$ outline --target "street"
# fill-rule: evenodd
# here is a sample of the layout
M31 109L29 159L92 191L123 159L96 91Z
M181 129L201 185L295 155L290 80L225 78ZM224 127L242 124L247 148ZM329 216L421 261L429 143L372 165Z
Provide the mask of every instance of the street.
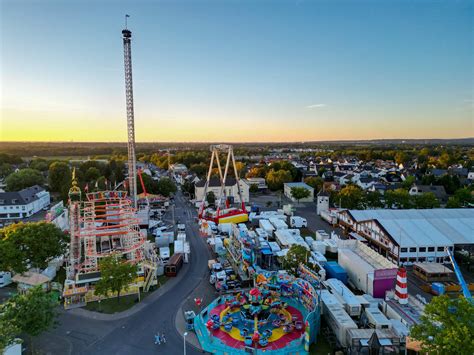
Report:
M202 282L206 282L207 264L209 253L205 242L199 235L197 225L194 220L196 213L179 191L175 196L175 215L181 222L186 224L187 235L191 245L191 254L190 263L184 265L177 277L168 281L162 288L169 288L166 292L158 297L153 297L159 289L142 302L148 304L137 312L123 319L111 320L100 320L87 318L70 311L62 311L59 319L60 323L58 327L40 336L34 343L35 350L40 350L45 353L54 354L152 354L156 353L177 354L183 354L183 338L177 331L175 327L175 317L181 305ZM154 345L154 336L157 332L166 334L167 344ZM202 352L188 344L187 349L187 354L196 354Z

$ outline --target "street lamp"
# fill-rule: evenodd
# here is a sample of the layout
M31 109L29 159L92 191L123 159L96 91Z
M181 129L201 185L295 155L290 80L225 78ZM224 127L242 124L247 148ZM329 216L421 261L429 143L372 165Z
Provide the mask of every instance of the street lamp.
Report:
M188 334L186 331L183 335L183 354L186 355L186 337Z

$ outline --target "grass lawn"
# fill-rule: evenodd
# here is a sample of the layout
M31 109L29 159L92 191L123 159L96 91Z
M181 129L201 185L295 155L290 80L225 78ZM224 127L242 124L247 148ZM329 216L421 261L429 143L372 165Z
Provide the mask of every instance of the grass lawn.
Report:
M130 295L121 297L119 303L117 298L105 299L100 302L91 302L87 303L85 309L101 313L111 314L124 311L134 306L138 301L138 294L133 294L135 295ZM147 297L163 285L168 280L168 276L162 275L158 277L158 285L151 287L149 292L140 292L140 297L141 301Z
M130 295L121 297L119 301L117 298L104 299L100 302L93 302L87 303L85 308L88 310L103 313L111 314L124 311L130 308L138 302L138 295L136 294L134 295Z

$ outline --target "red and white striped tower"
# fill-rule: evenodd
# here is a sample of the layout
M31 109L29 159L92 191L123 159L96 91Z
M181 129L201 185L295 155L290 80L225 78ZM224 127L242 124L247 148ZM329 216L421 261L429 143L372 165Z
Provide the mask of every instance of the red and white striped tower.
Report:
M407 280L407 273L405 268L402 267L398 269L396 282L395 293L395 297L401 305L402 304L407 304L408 302Z

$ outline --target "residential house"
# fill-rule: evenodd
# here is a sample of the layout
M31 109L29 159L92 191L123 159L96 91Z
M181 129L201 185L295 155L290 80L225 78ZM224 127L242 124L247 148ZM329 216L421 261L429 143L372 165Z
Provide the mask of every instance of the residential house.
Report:
M230 197L236 203L241 203L238 193L238 188L236 179L233 177L227 177L224 189L224 197ZM220 179L217 177L212 177L209 182L207 193L212 191L218 200L221 195L221 191L222 191ZM200 180L195 185L195 198L196 202L201 202L205 198L204 193L205 186L206 180ZM247 181L241 178L240 183L240 187L242 198L245 203L249 202L249 185Z
M4 192L0 193L0 220L20 220L32 216L46 207L48 207L50 203L50 193L38 185L33 186L19 191L11 192Z

